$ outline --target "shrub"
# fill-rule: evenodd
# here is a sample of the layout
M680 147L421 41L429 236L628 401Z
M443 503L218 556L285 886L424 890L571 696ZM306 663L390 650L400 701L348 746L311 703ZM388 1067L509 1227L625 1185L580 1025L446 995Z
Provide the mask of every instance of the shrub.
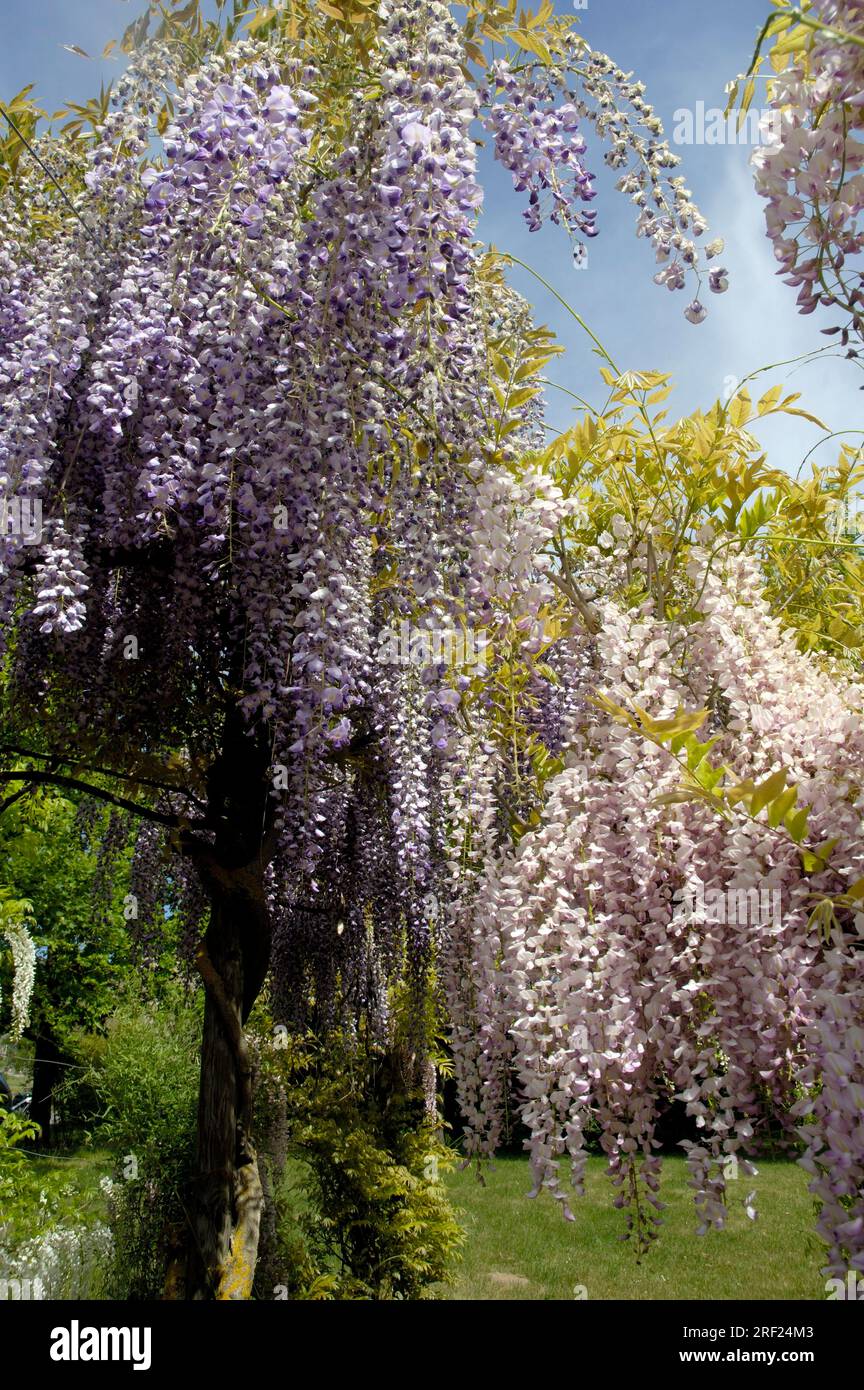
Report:
M68 1087L83 1088L97 1097L101 1138L116 1156L116 1180L111 1186L108 1203L115 1246L108 1280L112 1299L146 1299L160 1296L173 1244L185 1223L183 1193L189 1180L193 1158L197 1093L197 1060L200 1032L200 1013L179 994L162 1006L136 1002L123 1004L109 1020L104 1044L96 1049L84 1042L77 1054L85 1069Z
M39 1127L29 1119L17 1113L0 1108L0 1155L5 1162L22 1157L19 1146L35 1142L39 1135Z
M384 1048L353 1046L334 1036L317 1043L310 1038L293 1038L283 1049L260 1037L259 1116L272 1115L274 1101L283 1101L287 1126L287 1162L273 1174L277 1254L264 1250L255 1290L262 1297L365 1299L414 1299L425 1296L433 1285L447 1281L463 1237L439 1176L453 1160L420 1096L392 1084L399 1071Z

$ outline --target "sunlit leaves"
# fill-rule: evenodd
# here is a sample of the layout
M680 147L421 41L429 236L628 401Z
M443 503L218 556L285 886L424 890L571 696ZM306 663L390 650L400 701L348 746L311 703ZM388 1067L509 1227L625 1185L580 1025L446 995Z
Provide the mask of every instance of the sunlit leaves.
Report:
M149 12L145 12L129 25L120 39L120 47L122 52L130 56L140 47L147 37L151 16Z
M709 715L707 710L687 711L680 708L672 718L654 719L636 704L631 712L601 693L592 701L613 719L665 750L678 761L683 775L681 785L673 791L656 797L656 804L669 806L700 799L728 821L737 809L753 820L763 816L769 828L785 833L798 846L805 872L814 872L807 864L825 866L836 841L829 841L818 847L803 847L802 843L807 833L809 808L797 805L798 790L784 769L778 769L756 783L752 778L734 782L729 766L711 761L710 753L720 736L700 740L695 737Z
M3 103L2 110L7 113L7 117L2 123L6 128L3 137L0 141L0 189L16 174L20 160L26 149L22 135L29 141L34 137L38 121L45 113L29 98L34 84L28 84L8 102Z
M551 0L543 0L537 10L518 9L514 0L507 0L506 4L487 3L483 0L474 0L468 4L465 25L466 55L470 62L482 68L488 64L490 44L510 51L514 59L525 61L526 54L544 66L551 66L565 50L565 36L571 45L586 47L586 42L574 31L574 17L556 15Z
M490 371L490 387L501 413L492 433L498 443L524 425L523 407L541 393L541 384L537 378L545 366L556 356L563 352L563 348L555 342L553 333L543 325L529 330L518 340L499 338L490 341L487 348Z
M66 108L55 114L55 120L71 115L71 119L63 123L62 130L65 135L76 140L80 139L95 140L101 131L109 111L111 98L111 86L105 87L103 83L98 96L85 103L68 102Z
M780 499L778 493L771 493L759 492L752 506L740 509L737 519L737 530L743 541L750 540L754 538L771 519L776 514Z

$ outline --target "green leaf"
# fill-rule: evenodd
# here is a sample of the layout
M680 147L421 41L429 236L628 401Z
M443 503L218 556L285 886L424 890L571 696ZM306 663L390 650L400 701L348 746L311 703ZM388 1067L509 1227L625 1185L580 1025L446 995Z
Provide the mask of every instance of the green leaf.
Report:
M773 828L778 828L783 821L786 815L793 807L797 799L798 792L796 786L791 786L779 795L770 805L768 809L768 823Z
M752 796L750 808L751 812L755 816L776 797L783 791L786 785L786 773L782 769L772 774L761 783L756 786Z
M771 412L774 408L779 400L782 393L782 387L778 385L769 389L759 400L757 404L757 413L761 416Z
M808 816L808 809L806 806L798 809L796 812L788 814L785 819L784 823L791 837L796 843L800 843L806 831Z
M680 788L672 792L665 793L653 798L653 805L666 806L677 804L689 803L700 798L697 789Z
M798 408L779 407L783 412L788 415L800 417L817 426L825 432L829 432L829 427L818 417L805 410Z
M698 730L708 716L708 709L688 713L682 709L670 719L654 720L639 706L633 705L644 731L651 736L665 743L670 741L675 735Z

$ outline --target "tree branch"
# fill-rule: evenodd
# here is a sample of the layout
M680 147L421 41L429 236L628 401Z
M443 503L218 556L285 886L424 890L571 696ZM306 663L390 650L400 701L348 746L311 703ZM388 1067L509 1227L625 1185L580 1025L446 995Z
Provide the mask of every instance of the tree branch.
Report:
M553 571L549 571L547 576L556 586L571 602L581 617L588 631L593 635L600 630L600 620L580 593L574 582L563 579Z
M0 815L2 815L10 806L30 793L33 789L32 784L28 784L20 790L0 802Z
M48 754L6 743L0 743L0 753L10 753L57 765L62 764L73 770L80 769L92 774L101 775L168 793L174 793L184 796L201 808L206 809L205 804L187 788L176 784L164 783L153 778L141 777L114 769L91 765L72 757L61 754Z
M0 784L19 781L28 782L31 786L42 785L52 785L82 793L106 802L137 816L174 829L178 829L181 823L179 816L158 811L154 809L115 795L106 790L58 773L29 769L21 769L9 772L0 771Z

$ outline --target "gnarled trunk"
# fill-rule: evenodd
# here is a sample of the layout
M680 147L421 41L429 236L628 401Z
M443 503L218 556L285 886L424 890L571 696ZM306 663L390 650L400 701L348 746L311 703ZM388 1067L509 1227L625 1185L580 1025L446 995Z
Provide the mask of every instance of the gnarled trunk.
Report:
M222 753L210 775L209 806L217 833L213 846L186 838L183 847L193 860L210 900L210 922L195 962L206 989L199 1090L197 1159L189 1244L184 1271L171 1269L166 1287L191 1299L243 1299L251 1297L264 1195L252 1138L253 1079L244 1026L265 979L269 962L271 929L263 876L272 850L267 743L245 736L239 715L228 715Z

